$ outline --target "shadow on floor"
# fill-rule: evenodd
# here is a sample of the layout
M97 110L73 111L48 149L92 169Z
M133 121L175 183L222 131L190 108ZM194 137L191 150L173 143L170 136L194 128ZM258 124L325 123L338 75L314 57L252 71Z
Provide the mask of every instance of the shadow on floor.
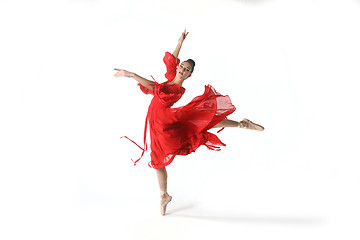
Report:
M313 217L291 216L245 216L247 215L239 216L221 216L207 215L209 216L204 215L182 214L178 214L175 212L182 210L194 207L190 205L182 208L174 209L166 214L167 217L180 218L189 218L202 220L222 222L225 223L243 223L266 224L280 224L303 225L316 225L325 223L327 221L323 218L319 217Z
M167 212L167 214L173 214L173 213L189 209L194 208L197 204L195 203L191 203L193 204L189 204L181 207L171 209L170 211L170 208Z
M271 0L232 0L235 2L246 4L260 4L265 2L269 2Z

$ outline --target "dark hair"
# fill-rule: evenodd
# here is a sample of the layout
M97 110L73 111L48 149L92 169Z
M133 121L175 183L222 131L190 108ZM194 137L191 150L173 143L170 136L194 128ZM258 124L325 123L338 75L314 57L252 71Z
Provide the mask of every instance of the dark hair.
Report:
M192 69L191 70L191 74L194 70L195 65L195 61L191 59L189 59L184 62L187 62L191 65Z

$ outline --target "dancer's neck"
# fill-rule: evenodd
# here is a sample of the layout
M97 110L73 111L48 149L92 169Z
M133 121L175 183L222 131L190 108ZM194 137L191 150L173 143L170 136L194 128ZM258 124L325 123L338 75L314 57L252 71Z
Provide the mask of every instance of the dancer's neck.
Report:
M185 81L182 79L178 79L180 78L175 77L173 81L170 82L173 84L177 84L181 86L183 85L181 84Z

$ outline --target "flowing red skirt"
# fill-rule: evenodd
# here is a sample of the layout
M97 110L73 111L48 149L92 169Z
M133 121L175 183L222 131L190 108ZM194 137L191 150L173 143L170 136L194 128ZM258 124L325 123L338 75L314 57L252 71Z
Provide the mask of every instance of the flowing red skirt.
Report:
M211 150L220 150L220 146L227 146L214 134L207 131L227 117L227 116L235 111L235 106L232 104L229 96L220 94L210 85L206 85L204 93L200 96L195 97L193 100L184 106L176 108L171 108L172 103L166 104L166 102L169 92L179 92L180 86L176 85L167 85L164 90L158 94L155 92L153 100L149 106L144 132L144 147L137 146L143 150L141 157L133 162L135 163L140 160L147 148L146 141L147 122L149 123L151 142L151 161L148 165L156 169L164 167L170 164L174 159L176 155L187 155L196 151L202 144ZM150 92L140 85L141 90L146 93ZM169 90L162 98L161 93Z

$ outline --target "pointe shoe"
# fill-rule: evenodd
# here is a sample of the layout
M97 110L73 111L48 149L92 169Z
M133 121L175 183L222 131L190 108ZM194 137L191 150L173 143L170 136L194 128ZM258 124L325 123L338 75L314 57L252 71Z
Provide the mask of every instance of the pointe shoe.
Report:
M264 127L249 120L244 118L243 120L239 122L239 128L249 129L253 130L262 131L264 130Z
M161 197L160 210L161 215L164 216L166 212L167 204L172 200L172 196L171 196L167 194L163 194L165 195Z

